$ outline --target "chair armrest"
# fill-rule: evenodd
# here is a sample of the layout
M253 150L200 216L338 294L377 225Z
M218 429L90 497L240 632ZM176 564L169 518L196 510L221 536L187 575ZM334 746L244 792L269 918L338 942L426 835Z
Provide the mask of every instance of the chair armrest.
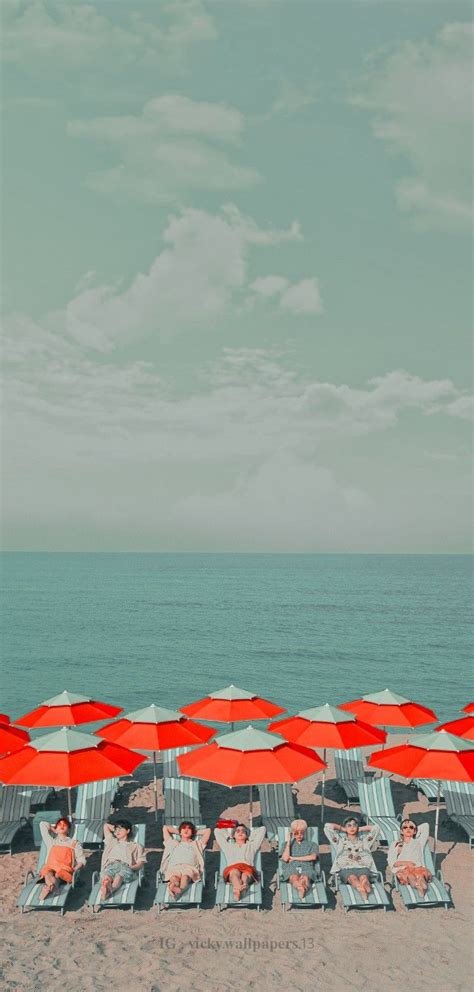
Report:
M320 874L320 879L319 879L323 884L325 888L327 885L326 875L325 871L321 869Z
M143 883L144 877L144 869L142 868L140 868L138 872L138 884L140 887Z
M30 880L32 881L37 877L35 873L31 870L27 870L25 877L25 881L24 884L26 885Z
M156 884L160 883L160 882L164 881L164 875L161 869L159 868L156 873Z
M219 874L219 870L216 870L215 875L215 887L217 888L219 881L220 876Z
M93 873L92 878L92 883L93 885L97 883L99 880L99 873L96 869Z
M80 874L83 866L81 866L73 873L71 886L73 887L74 889L79 879Z

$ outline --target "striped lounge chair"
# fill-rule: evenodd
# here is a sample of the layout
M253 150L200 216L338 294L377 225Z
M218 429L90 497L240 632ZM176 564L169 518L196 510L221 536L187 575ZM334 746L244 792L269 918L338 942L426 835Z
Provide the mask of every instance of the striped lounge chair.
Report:
M158 869L156 876L156 892L154 903L157 907L159 913L166 908L170 909L194 906L200 909L202 903L206 879L205 851L204 854L204 869L202 877L199 881L191 884L178 899L174 899L169 893L168 886L161 869ZM201 831L206 829L205 825L199 825L196 830ZM175 837L179 841L179 834Z
M39 853L36 872L28 871L26 875L25 882L18 899L17 904L22 913L35 910L59 910L62 917L65 913L66 903L71 892L79 880L80 870L74 873L71 883L61 883L57 893L48 895L44 901L40 903L40 897L43 887L42 880L38 874L44 864L47 856L46 844L42 841Z
M361 782L371 781L374 773L366 770L361 751L358 747L345 750L335 749L334 754L336 777L337 782L345 793L349 804L358 803L359 799L358 787Z
M384 886L384 881L381 872L370 872L370 879L372 890L366 902L362 897L358 891L350 885L341 881L338 873L334 873L332 877L334 881L336 894L339 893L342 899L344 911L347 912L351 909L382 909L386 911L390 904L388 896ZM336 846L330 841L331 856L334 861L336 854Z
M78 788L75 810L73 816L76 826L75 835L81 844L86 847L99 845L103 844L103 823L109 818L114 797L117 791L118 779L110 779L87 783Z
M270 843L277 842L279 828L287 828L295 818L295 806L294 797L291 785L287 783L258 785L262 823L265 827Z
M145 870L141 869L137 872L137 876L132 882L124 884L105 901L101 901L100 894L100 872L94 871L92 878L92 889L87 903L94 913L96 913L103 909L125 908L129 908L133 914L134 910L139 888L142 884ZM143 846L145 845L145 824L140 824L133 827L133 840Z
M383 845L389 845L394 838L398 838L400 834L401 815L395 813L391 789L390 779L382 776L369 783L359 783L359 797L361 810L368 823L373 823L379 827L380 833L379 841Z
M446 805L446 810L449 818L455 823L468 835L469 844L470 850L474 849L474 785L471 783L455 782L443 782L442 787Z
M164 823L173 825L185 820L189 820L194 823L201 823L201 817L199 799L199 782L194 779L176 778L170 778L164 777L163 784L165 802L164 815Z
M413 779L409 784L425 795L429 802L437 802L437 795L438 783L436 780L426 779ZM440 790L440 801L444 798L442 793Z
M316 864L316 869L319 873L319 878L313 882L303 901L289 881L285 881L282 876L282 863L279 859L277 870L277 888L280 893L280 898L283 909L288 910L292 908L320 908L323 912L328 904L325 873L321 869L319 860ZM289 827L278 827L277 833L278 841L278 849L280 856L287 841L289 833ZM319 833L317 827L308 827L307 834L308 839L319 846Z
M53 791L54 791L52 787L32 787L31 792L31 806L44 806L48 800Z
M170 748L162 752L163 772L163 777L168 778L177 778L182 777L177 761L177 757L194 749L191 747L181 747L179 748Z
M224 854L220 850L220 856L219 867L215 874L216 906L219 911L229 908L240 908L244 909L255 908L260 911L262 907L263 897L263 881L261 851L259 850L256 855L255 860L255 867L258 877L256 881L251 883L246 892L238 902L235 898L231 884L224 880L223 874L226 864Z
M11 856L15 836L29 821L31 801L31 789L13 785L0 786L0 853L4 853L8 850Z
M393 878L394 889L399 893L404 905L405 909L425 907L442 906L447 910L452 903L451 898L443 878L441 870L435 871L432 854L428 842L427 842L424 848L423 857L426 866L433 876L424 896L420 896L416 889L409 885L401 884L394 873Z

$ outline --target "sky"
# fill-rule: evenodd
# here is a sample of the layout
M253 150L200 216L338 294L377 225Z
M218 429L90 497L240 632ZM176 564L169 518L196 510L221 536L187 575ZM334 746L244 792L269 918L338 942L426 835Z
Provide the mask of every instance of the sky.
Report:
M472 396L471 7L456 0L160 0L81 2L5 0L2 5L3 61L2 291L3 301L2 534L6 550L465 553L471 551Z

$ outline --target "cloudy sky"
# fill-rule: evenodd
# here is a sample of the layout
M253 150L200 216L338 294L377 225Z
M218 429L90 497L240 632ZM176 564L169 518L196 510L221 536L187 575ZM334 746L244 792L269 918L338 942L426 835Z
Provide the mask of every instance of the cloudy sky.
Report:
M471 204L470 5L452 0L267 0L149 0L63 3L50 0L3 0L4 78L3 277L4 305L3 528L5 548L43 550L125 550L463 552L469 551L472 400L470 257Z

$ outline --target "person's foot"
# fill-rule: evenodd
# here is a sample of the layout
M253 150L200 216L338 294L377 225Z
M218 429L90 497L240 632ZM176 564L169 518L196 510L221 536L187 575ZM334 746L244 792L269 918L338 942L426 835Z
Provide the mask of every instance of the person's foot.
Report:
M42 904L48 896L52 894L55 889L55 883L53 882L45 885L42 890L39 900Z
M234 897L236 901L240 901L241 893L241 886L237 887L238 886L234 887L233 886L233 891Z
M102 882L100 889L100 901L106 901L110 896L111 892L110 883L108 882Z
M427 889L421 886L417 886L417 891L420 897L423 898L426 894Z

